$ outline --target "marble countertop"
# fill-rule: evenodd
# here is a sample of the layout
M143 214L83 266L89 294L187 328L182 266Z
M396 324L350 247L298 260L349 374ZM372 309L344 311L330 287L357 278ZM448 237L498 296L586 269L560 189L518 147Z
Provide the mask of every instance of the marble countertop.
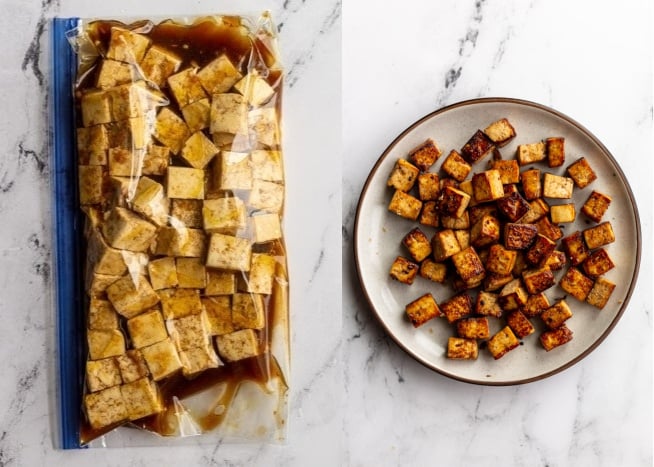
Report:
M288 183L285 230L290 252L292 367L288 440L284 445L196 444L166 449L151 447L65 451L57 449L56 389L48 135L49 21L53 16L120 17L195 15L215 11L216 3L207 0L143 2L120 0L92 5L82 0L5 1L0 38L8 45L0 78L0 102L6 111L0 114L0 212L4 225L1 236L0 357L5 364L0 391L0 465L32 466L37 465L282 465L286 466L387 465L608 465L642 466L652 464L652 292L652 213L652 12L648 1L631 2L630 8L602 7L593 2L441 1L386 2L382 9L373 1L231 0L220 2L221 11L254 12L269 8L280 29L280 45L287 75L284 97L284 143ZM365 303L358 285L352 259L352 231L356 202L368 172L385 147L410 123L433 110L461 100L485 96L506 96L532 100L560 110L583 124L603 141L620 163L631 184L640 209L644 241L639 284L622 319L604 343L580 363L543 381L516 387L482 387L453 381L429 370L411 359L383 332Z

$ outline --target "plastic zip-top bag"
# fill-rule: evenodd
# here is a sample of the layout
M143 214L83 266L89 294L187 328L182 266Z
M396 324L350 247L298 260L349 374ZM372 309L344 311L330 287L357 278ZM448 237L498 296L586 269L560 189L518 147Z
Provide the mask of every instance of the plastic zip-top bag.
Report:
M285 188L280 122L283 73L278 54L276 28L267 11L259 17L215 15L188 19L123 21L96 19L58 18L53 21L52 106L56 289L61 447L169 444L197 434L210 442L231 441L283 442L287 415L289 356L288 287L286 252L281 228Z

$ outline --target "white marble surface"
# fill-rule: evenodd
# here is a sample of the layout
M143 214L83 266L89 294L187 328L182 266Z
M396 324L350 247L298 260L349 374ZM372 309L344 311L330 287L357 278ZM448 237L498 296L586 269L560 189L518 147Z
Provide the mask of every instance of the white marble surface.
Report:
M343 343L346 399L344 431L348 437L345 462L349 465L431 465L652 466L652 244L652 52L652 11L648 1L629 2L629 6L585 1L425 1L385 2L383 8L373 1L345 2L343 10L343 126L344 130L343 171ZM466 99L486 96L504 96L531 100L550 106L581 122L604 142L626 172L638 202L645 242L639 283L624 316L604 343L580 363L546 380L518 387L484 387L455 382L429 370L412 360L386 335L374 319L359 288L352 258L352 232L357 200L367 174L384 149L407 126L435 109Z

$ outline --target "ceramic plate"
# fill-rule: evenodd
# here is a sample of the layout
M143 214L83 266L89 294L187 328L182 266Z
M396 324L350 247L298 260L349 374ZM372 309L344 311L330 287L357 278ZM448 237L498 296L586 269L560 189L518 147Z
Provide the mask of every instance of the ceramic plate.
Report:
M409 355L428 367L448 377L476 384L497 385L521 384L544 378L566 369L586 356L606 338L627 308L628 301L636 282L639 267L641 239L639 218L632 192L616 160L598 139L577 122L555 110L531 102L502 98L487 98L466 101L443 108L419 120L397 137L376 162L364 186L358 205L355 226L355 258L361 286L374 313L388 333ZM566 323L575 335L571 342L547 352L542 348L538 337L544 328L539 318L531 318L537 332L522 339L521 345L496 361L482 345L477 360L467 361L446 359L447 337L455 335L455 330L444 318L432 319L416 330L405 316L404 305L430 291L439 304L455 294L449 283L437 284L418 276L411 286L390 279L389 268L398 255L408 256L400 240L412 229L419 226L430 238L436 230L398 216L386 210L394 190L386 186L387 178L398 158L406 158L409 152L428 138L435 139L443 154L430 171L436 171L451 149L460 150L474 132L503 117L508 118L518 134L511 143L500 149L503 159L515 158L516 145L537 142L551 136L565 137L566 161L562 167L549 169L545 163L531 164L543 171L564 176L566 167L583 155L599 177L584 189L575 188L573 198L578 214L574 223L562 224L564 235L595 225L578 211L592 191L596 190L611 196L612 202L602 221L611 221L617 240L606 248L616 266L605 274L606 279L618 284L605 308L599 310L570 296L566 299L574 314ZM552 304L567 294L556 285L545 292ZM488 158L473 164L472 174L488 169ZM503 319L491 318L491 334L503 326ZM567 267L556 273L557 284ZM570 202L561 200L547 200L552 204Z

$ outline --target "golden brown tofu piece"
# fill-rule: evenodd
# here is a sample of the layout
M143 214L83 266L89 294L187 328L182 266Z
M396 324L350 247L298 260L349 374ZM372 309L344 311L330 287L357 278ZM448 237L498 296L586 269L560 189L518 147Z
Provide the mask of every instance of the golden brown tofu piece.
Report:
M498 298L498 302L504 311L509 311L519 309L527 302L528 295L521 283L520 279L513 279L502 288Z
M563 238L561 242L564 251L570 260L570 265L575 266L581 264L590 254L589 250L580 231L577 231Z
M540 267L548 267L550 270L555 271L561 270L566 264L567 260L566 256L564 252L559 250L554 250L544 261L540 263Z
M547 158L548 160L548 165L550 168L559 167L563 165L565 160L565 139L562 137L550 137L545 140Z
M462 216L458 217L453 216L443 215L440 218L440 222L442 227L446 229L451 229L455 230L466 229L470 228L470 223L468 211L465 211Z
M474 224L470 232L470 241L473 246L480 248L498 242L501 234L501 228L499 220L497 218L490 216L483 216L478 222Z
M425 172L432 166L441 155L441 151L432 139L427 139L424 143L411 151L408 158L416 167Z
M530 201L535 200L541 197L542 195L541 174L539 169L530 169L524 171L520 174L520 178L524 194L525 199Z
M454 265L459 276L466 282L477 281L482 280L485 275L485 270L481 261L474 248L473 247L469 247L455 254L451 257Z
M520 191L518 188L517 184L505 184L504 187L504 195L506 196L515 193L520 193Z
M491 292L502 288L514 279L512 274L505 275L494 273L488 273L485 278L483 282L483 289L487 292Z
M456 179L449 177L443 177L445 178L441 178L439 183L441 191L447 187L450 187L459 189L460 187L460 181L459 183Z
M517 192L512 192L512 193L504 196L496 201L496 204L500 213L510 222L516 222L524 216L530 209L529 203Z
M599 277L595 282L590 292L586 298L586 302L599 309L603 309L607 303L616 286L616 285L603 277Z
M510 160L495 160L491 161L491 169L498 170L503 185L516 184L520 182L520 170L518 162L512 159Z
M521 344L509 326L505 326L492 337L488 342L488 349L492 356L496 360L504 356L508 352L514 349Z
M448 341L447 358L454 359L473 360L478 357L478 345L476 340L456 337L449 337Z
M528 224L506 223L504 227L504 247L511 250L521 250L529 248L534 241L538 233L536 225Z
M462 250L467 248L471 246L470 237L470 232L466 230L460 229L462 230L454 230L454 233L457 240Z
M544 293L539 293L534 295L530 295L527 299L527 301L524 306L520 309L525 316L529 317L533 317L540 316L541 313L550 307L550 304L548 299Z
M548 217L544 217L535 223L538 233L546 237L555 242L560 239L563 235L561 228L551 222Z
M611 197L596 191L593 191L588 198L582 207L581 210L588 218L598 223L599 223L607 210L611 202Z
M402 242L409 252L412 257L416 262L420 262L429 256L432 251L431 243L427 236L418 228L414 228L403 238Z
M456 217L457 218L461 217L467 208L471 198L468 194L458 189L451 187L446 187L440 193L438 201L438 205L439 213L443 215Z
M418 199L400 190L396 190L388 206L388 210L399 216L412 220L416 220L420 213L422 206L422 202Z
M535 223L544 217L549 213L550 207L542 198L538 198L529 202L529 211L517 222L524 224L530 224Z
M569 204L555 205L551 206L550 211L550 215L552 222L556 224L561 223L570 223L575 221L576 215L576 209L574 203L567 203Z
M517 250L516 260L513 268L512 273L515 277L519 277L525 270L529 268L529 264L526 262L524 250Z
M559 283L562 289L580 301L585 301L594 284L593 280L587 277L574 267L570 267L562 278Z
M427 293L406 305L405 311L409 320L415 328L419 327L429 320L436 317L440 316L441 312L436 302L431 294Z
M566 168L566 170L569 176L573 179L576 186L580 188L584 188L598 178L597 176L588 162L583 156Z
M461 154L465 160L472 164L477 162L493 152L495 146L486 134L480 130L477 130L465 144L461 149Z
M493 273L505 276L510 275L516 261L517 253L515 250L507 250L500 244L495 244L490 246L488 257L485 263L487 270Z
M441 170L457 181L464 181L472 169L471 165L467 163L457 151L452 150L443 162L441 166Z
M545 324L550 329L555 329L559 327L572 316L572 312L565 300L560 300L552 306L541 313L541 318Z
M587 247L591 250L601 247L614 242L615 240L615 236L610 222L606 221L594 227L592 227L583 231L583 236Z
M392 187L403 192L407 192L411 190L415 183L419 174L419 169L404 159L398 159L395 164L391 172L387 181L387 186Z
M469 218L472 225L476 224L481 218L487 215L497 218L499 216L499 212L495 203L486 203L470 207L469 212Z
M553 272L547 267L537 269L525 270L522 274L522 279L526 289L530 295L541 293L556 284Z
M431 240L432 244L433 257L437 261L442 261L461 251L460 246L452 229L446 229L437 232Z
M498 147L502 147L509 143L516 135L516 131L509 121L505 117L492 123L483 130L484 134Z
M554 250L556 246L556 243L545 236L540 234L537 234L536 238L531 247L527 251L525 255L525 259L527 263L533 266L537 265L544 261Z
M507 315L507 323L517 338L522 339L527 336L531 334L535 331L534 327L527 317L519 310L515 310Z
M528 144L522 144L518 146L517 153L517 158L520 166L524 166L533 163L543 161L546 157L546 152L545 143L541 141L537 142Z
M543 179L543 196L547 198L562 199L568 199L572 198L574 183L572 178L556 175L549 173L545 173Z
M439 178L438 174L429 172L430 173L422 173L418 175L418 187L419 199L423 201L433 201L438 199L440 192L440 187Z
M571 330L564 325L563 325L556 329L543 332L540 336L540 341L543 347L547 351L549 351L572 340L573 334Z
M472 178L472 182L475 201L479 202L494 201L503 197L504 195L504 188L500 176L500 171L492 169L483 172L474 174Z
M486 316L501 317L503 312L503 311L499 304L498 299L498 294L496 294L484 291L479 291L476 299L475 306L475 313L479 315Z
M398 256L391 266L390 271L390 277L393 279L406 284L412 284L418 271L419 266L405 258Z
M582 264L582 267L585 273L592 278L597 278L615 267L615 265L606 250L602 248L594 251L590 255Z
M444 314L448 322L451 324L462 318L471 314L472 310L472 301L470 296L466 292L455 295L440 305L440 310Z
M456 322L457 334L460 338L475 339L486 339L490 337L489 322L487 317L471 317L461 319Z
M443 263L436 262L429 258L427 258L421 262L419 271L419 275L424 278L438 283L442 283L445 281L447 273L447 266Z
M437 203L436 201L425 201L423 205L418 221L420 224L430 226L435 228L439 226L439 217Z

